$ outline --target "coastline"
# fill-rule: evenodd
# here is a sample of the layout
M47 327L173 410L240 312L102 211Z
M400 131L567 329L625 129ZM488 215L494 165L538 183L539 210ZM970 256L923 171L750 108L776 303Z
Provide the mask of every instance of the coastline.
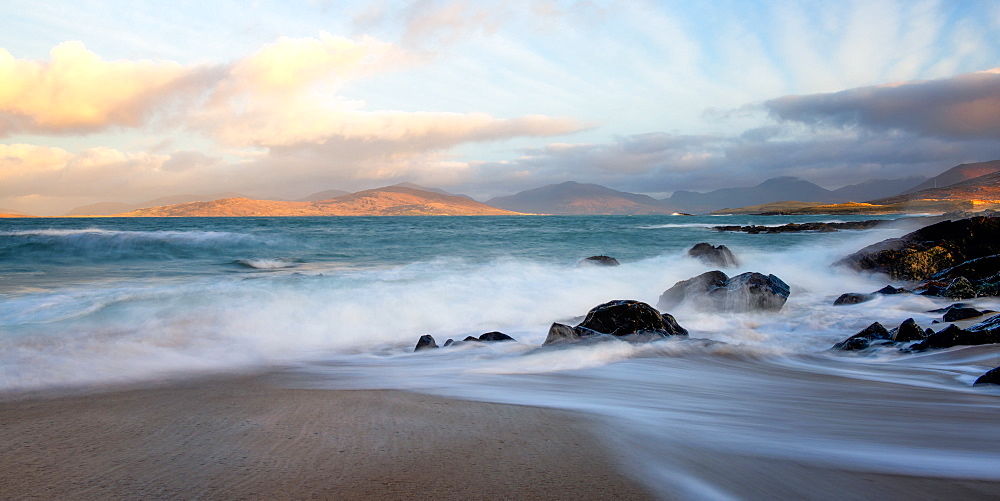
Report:
M76 394L44 393L0 395L0 442L5 465L0 476L0 499L57 498L357 499L614 499L654 499L652 492L619 472L624 458L600 444L585 416L567 411L524 406L465 401L393 390L330 390L282 388L280 373L249 376L208 377L139 388L120 388L98 393Z

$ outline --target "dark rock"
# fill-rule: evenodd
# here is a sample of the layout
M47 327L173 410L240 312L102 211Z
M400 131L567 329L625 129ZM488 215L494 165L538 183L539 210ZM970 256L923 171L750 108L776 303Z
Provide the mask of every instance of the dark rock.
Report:
M723 287L729 278L724 272L717 270L713 270L702 274L687 280L678 282L664 292L660 297L657 304L657 308L661 310L669 310L682 303L688 298L695 297L706 294L711 290L718 287Z
M482 342L492 342L513 341L517 341L509 335L496 331L485 333L479 336L478 340Z
M985 385L989 384L994 385L1000 385L1000 366L985 373L977 379L974 383L974 385Z
M960 307L957 308L949 308L944 314L942 319L946 322L953 322L978 317L984 313L974 308Z
M449 338L450 339L447 339L443 345L445 347L447 347L452 345L455 343L454 340Z
M577 326L578 327L571 327L567 325L559 323L553 323L550 327L547 337L542 345L547 345L573 343L585 340L604 338L611 339L613 336Z
M620 264L618 260L613 257L601 255L599 256L594 256L588 257L580 261L580 264L589 264L601 266L619 266Z
M738 262L735 256L725 245L713 246L709 243L702 242L695 245L688 251L688 255L698 259L707 264L722 267L734 267L738 266Z
M994 344L1000 342L1000 321L994 321L997 317L977 324L966 329L962 329L952 324L940 332L932 334L922 341L909 347L909 351L923 351L929 349L945 348L960 345L971 345Z
M719 309L728 312L769 311L778 311L782 308L790 293L790 287L777 277L754 272L747 272L729 279L724 286L713 289L708 292L708 297L712 298Z
M633 300L614 300L600 305L590 310L584 320L578 327L616 336L622 336L644 332L653 332L660 333L665 336L678 334L669 326L661 313L646 303Z
M890 339L889 331L879 323L875 322L863 330L845 340L835 344L832 348L848 351L861 350L869 347L873 341L880 340L886 340Z
M995 297L1000 296L1000 280L993 282L985 282L979 285L976 290L977 296L982 297Z
M957 308L967 308L972 306L966 303L955 303L947 307L931 310L926 311L929 313L947 313L949 310Z
M861 230L873 228L886 222L882 220L867 220L869 221L845 222L824 222L790 223L779 226L760 226L756 225L744 226L715 226L714 229L718 231L735 232L743 232L751 234L764 234L804 232L821 233L832 232L842 230Z
M970 281L964 277L958 277L952 281L946 289L942 293L943 296L953 299L968 299L976 297L976 291Z
M870 301L875 298L875 294L851 293L845 293L840 296L834 301L833 305L837 306L840 305L850 305L862 303Z
M423 350L428 349L438 348L435 339L430 335L422 335L418 340L415 347L414 352Z
M909 293L906 289L901 288L897 288L890 285L887 286L873 293L874 294L891 295L903 293Z
M476 337L472 336L468 336L462 340L464 341L462 342L480 342L480 340Z
M688 336L688 331L680 325L672 315L668 313L663 313L662 316L665 326L665 330L670 333L670 335Z
M1000 218L979 216L966 219L944 221L919 229L900 238L886 240L867 247L836 262L857 270L885 273L896 279L909 280L921 280L970 260L1000 254Z
M993 255L972 259L937 273L930 277L939 280L951 280L960 277L964 277L971 280L987 280L999 273L1000 273L1000 254Z
M657 305L661 309L669 309L687 301L692 301L704 307L727 312L770 311L777 311L781 309L790 292L790 287L774 275L765 275L751 271L728 279L722 271L715 270L684 281L678 282L662 294Z
M891 337L892 341L899 343L903 343L925 339L928 335L915 322L913 318L908 318L896 329L892 332Z

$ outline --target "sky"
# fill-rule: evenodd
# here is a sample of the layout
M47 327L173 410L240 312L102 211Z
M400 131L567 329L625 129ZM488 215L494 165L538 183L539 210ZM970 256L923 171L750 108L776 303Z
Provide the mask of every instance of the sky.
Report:
M59 215L77 206L104 201L136 203L167 195L239 192L253 197L295 199L326 189L360 190L409 181L483 199L570 180L663 197L679 189L699 191L756 184L776 176L797 176L831 189L875 178L930 177L961 163L1000 159L1000 3L993 1L852 0L836 1L395 1L29 1L0 1L0 208L38 215Z

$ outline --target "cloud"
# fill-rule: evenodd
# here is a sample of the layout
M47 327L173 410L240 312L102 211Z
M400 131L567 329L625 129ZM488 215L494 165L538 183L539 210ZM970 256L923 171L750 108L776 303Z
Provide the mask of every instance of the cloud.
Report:
M982 138L1000 139L1000 68L987 71L960 75L945 79L901 83L857 88L834 93L783 97L765 102L765 106L773 117L780 120L817 126L856 127L878 132L904 131L926 136L967 139Z
M51 49L49 62L41 62L16 59L6 50L0 48L0 137L22 132L50 134L93 132L112 126L140 127L155 111L162 108L172 97L191 91L192 76L202 71L202 67L187 67L171 62L136 61L105 61L78 42L65 42Z

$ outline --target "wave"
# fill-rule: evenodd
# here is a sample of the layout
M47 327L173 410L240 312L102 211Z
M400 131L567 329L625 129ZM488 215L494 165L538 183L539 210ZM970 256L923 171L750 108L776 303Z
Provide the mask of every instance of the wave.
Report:
M213 251L230 248L254 247L268 244L267 240L254 235L238 233L213 231L137 231L94 229L45 229L41 230L6 231L0 232L0 256L15 258L23 257L33 259L50 256L78 259L108 257L139 257L154 258L165 257L188 251Z
M292 268L300 266L301 262L280 258L259 258L257 259L240 259L233 262L236 264L255 269L266 270L272 270Z

